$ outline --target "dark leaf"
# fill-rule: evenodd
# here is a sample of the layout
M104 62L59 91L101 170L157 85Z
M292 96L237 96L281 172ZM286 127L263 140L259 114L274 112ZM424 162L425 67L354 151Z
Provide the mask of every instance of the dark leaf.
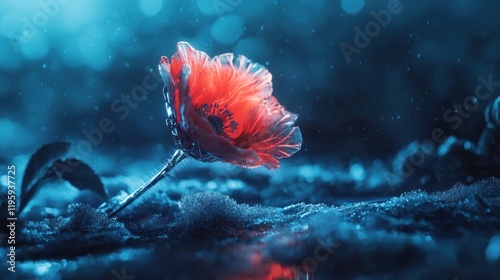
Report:
M53 172L51 170L47 170L45 174L37 180L31 186L28 190L22 194L19 208L18 212L21 213L27 204L35 194L39 191L42 186L50 182L58 180L58 176Z
M22 194L18 212L21 213L31 199L45 184L62 179L67 181L71 184L79 189L87 189L96 193L107 200L107 196L103 184L100 179L88 165L79 160L71 158L67 159L63 160L58 159L52 162L52 166L41 170L46 170L44 176L36 176L38 179L34 181L30 188Z
M24 173L21 186L21 205L26 205L28 201L24 201L27 192L34 181L41 177L45 173L47 169L54 160L63 157L68 151L72 143L66 142L54 142L44 145L35 152L31 157Z
M79 189L87 189L96 193L103 198L107 200L107 195L105 191L104 186L99 177L95 173L88 165L81 161L77 159L72 158L68 158L63 161L59 160L54 161L51 169L63 179L67 181L74 186Z

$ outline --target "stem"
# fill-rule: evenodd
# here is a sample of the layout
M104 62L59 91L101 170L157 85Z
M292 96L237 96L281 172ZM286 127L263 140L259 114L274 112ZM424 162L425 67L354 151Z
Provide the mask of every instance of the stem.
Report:
M141 186L125 198L117 202L116 199L111 199L99 206L98 210L106 213L109 218L116 216L123 209L133 202L148 190L161 180L182 160L187 157L185 153L180 150L176 150L172 156L167 164L156 174L147 182Z

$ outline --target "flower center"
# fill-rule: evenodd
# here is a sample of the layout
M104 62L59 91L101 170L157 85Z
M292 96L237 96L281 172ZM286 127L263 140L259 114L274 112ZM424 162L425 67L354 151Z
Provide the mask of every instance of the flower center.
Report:
M233 115L229 109L227 103L224 107L220 107L218 103L212 103L210 104L203 104L198 108L196 110L199 115L206 118L212 126L216 133L226 138L229 138L229 133L235 133L239 124L233 119Z
M222 120L220 117L213 115L211 115L207 117L208 120L211 124L215 131L219 134L220 134L224 133L223 126L224 125Z

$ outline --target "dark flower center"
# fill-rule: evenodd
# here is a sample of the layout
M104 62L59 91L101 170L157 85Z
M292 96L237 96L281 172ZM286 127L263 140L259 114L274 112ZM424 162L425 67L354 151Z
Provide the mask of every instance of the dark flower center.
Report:
M224 133L223 126L224 124L222 120L219 116L211 115L207 117L208 120L211 124L215 131L219 134L220 134Z
M206 118L212 126L216 133L226 138L229 138L229 133L235 133L239 124L233 119L233 115L229 109L227 103L224 107L220 107L218 103L212 103L210 104L204 104L199 107L196 110L199 115Z

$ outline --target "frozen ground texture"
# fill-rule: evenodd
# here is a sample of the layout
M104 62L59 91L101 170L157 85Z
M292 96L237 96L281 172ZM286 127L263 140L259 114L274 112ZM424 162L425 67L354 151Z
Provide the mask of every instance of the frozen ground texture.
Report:
M53 183L40 192L21 218L22 228L18 234L17 269L16 277L20 279L293 279L389 279L492 279L500 273L500 180L493 178L478 181L469 185L457 184L450 189L442 191L416 190L401 194L384 185L382 166L375 164L365 168L361 166L343 170L324 164L309 165L304 162L295 166L288 163L276 172L261 170L242 170L219 164L205 164L189 161L174 177L157 187L116 218L109 219L94 209L103 199L87 191L78 192L66 183ZM109 194L113 195L122 190L129 191L131 178L109 174L102 177ZM62 195L74 193L69 200Z

